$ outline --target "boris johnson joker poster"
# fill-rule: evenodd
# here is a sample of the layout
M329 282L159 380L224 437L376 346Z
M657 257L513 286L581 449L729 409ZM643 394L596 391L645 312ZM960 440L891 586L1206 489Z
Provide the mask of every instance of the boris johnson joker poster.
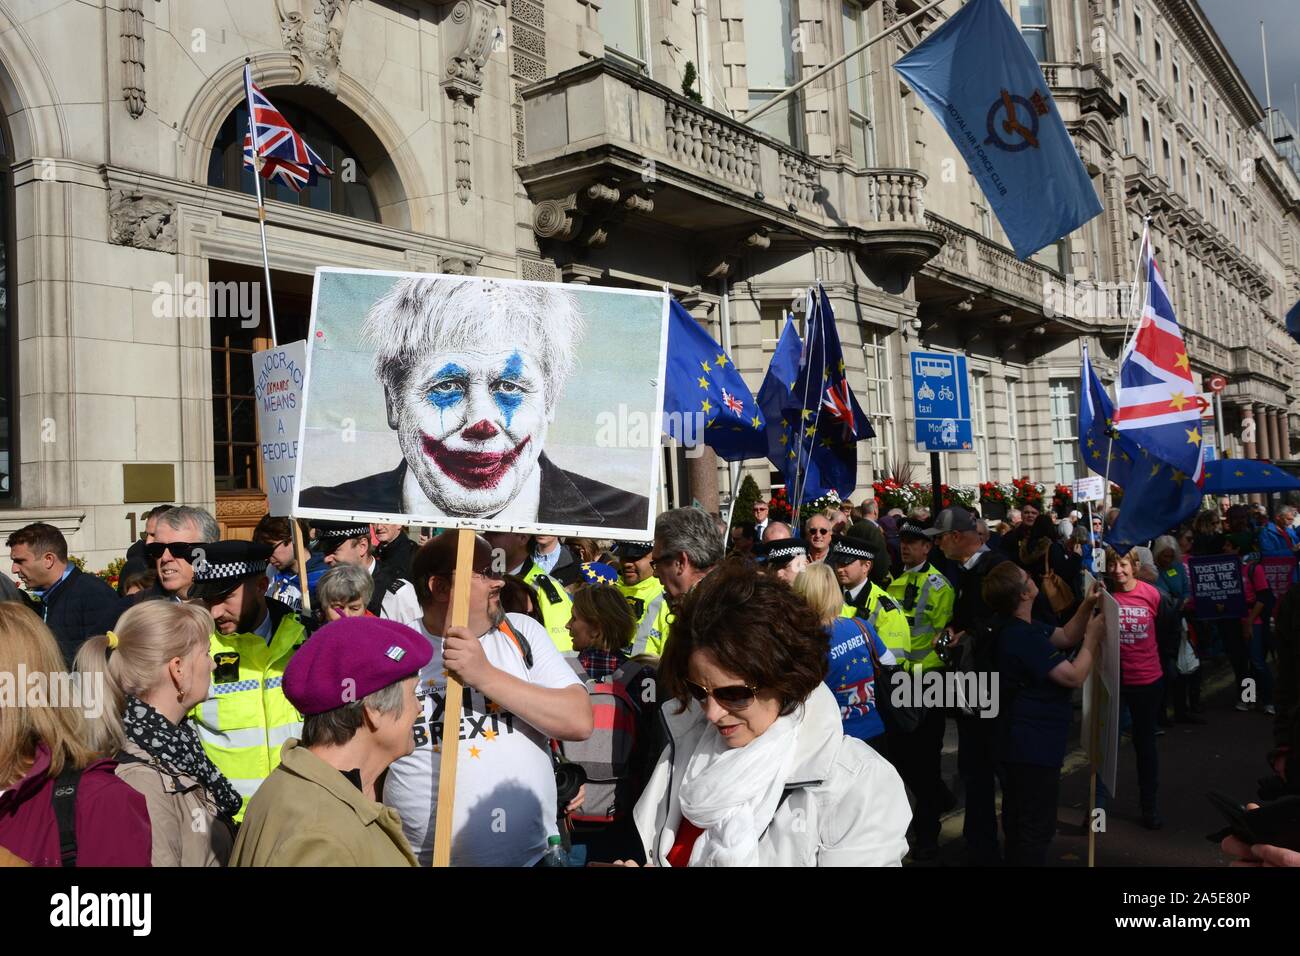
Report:
M322 268L316 272L294 514L304 517L605 537L650 538L658 494L660 416L666 351L668 302L666 294L492 278Z

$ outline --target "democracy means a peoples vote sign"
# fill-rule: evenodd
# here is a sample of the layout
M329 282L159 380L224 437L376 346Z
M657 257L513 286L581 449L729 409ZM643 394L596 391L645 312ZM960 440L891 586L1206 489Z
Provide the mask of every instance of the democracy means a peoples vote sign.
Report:
M1244 617L1246 612L1246 604L1240 556L1235 554L1193 556L1188 559L1188 569L1195 617L1200 620L1237 619Z
M289 516L292 511L300 434L300 422L306 367L306 342L297 341L253 354L254 387L259 429L259 446L270 516Z
M668 327L668 297L663 293L481 277L318 268L308 340L309 357L294 515L308 517L604 537L650 538L658 495L661 417Z

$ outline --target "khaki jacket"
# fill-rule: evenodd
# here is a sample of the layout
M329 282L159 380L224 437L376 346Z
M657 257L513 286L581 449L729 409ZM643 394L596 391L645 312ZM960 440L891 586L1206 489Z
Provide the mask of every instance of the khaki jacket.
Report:
M283 744L279 764L249 801L231 859L230 866L417 866L417 862L404 835L398 812L366 798L352 782L292 738Z
M146 799L152 834L152 867L220 867L226 865L234 838L230 825L218 816L217 806L202 782L189 775L173 775L133 741L127 740L121 749L127 758L117 764L116 775Z

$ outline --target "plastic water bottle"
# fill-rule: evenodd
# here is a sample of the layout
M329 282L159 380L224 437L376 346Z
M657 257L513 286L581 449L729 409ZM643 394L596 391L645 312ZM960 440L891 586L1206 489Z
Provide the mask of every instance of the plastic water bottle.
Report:
M562 836L555 835L548 838L548 848L541 862L541 866L552 867L568 867L568 856L563 846Z

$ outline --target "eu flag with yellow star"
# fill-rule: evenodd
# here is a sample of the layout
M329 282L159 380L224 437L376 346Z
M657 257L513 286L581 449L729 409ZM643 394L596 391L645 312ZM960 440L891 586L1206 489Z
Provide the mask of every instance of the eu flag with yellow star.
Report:
M1124 547L1142 543L1178 526L1196 512L1201 502L1204 462L1201 432L1201 401L1198 388L1192 376L1187 350L1163 277L1152 254L1149 239L1144 237L1141 262L1147 286L1142 318L1125 349L1117 387L1117 399L1113 417L1118 433L1139 451L1124 491L1119 519L1106 537L1107 541Z
M1085 344L1083 351L1078 422L1080 451L1085 467L1099 475L1108 476L1110 480L1121 487L1128 485L1135 449L1131 442L1114 428L1114 408L1106 389L1091 365L1088 348Z
M731 359L680 303L673 299L670 303L669 329L664 398L664 432L688 448L706 444L722 459L733 461L766 457L767 449L763 417L751 392Z
M777 470L784 471L788 437L782 441L787 431L781 415L789 400L799 369L803 346L792 315L787 314L783 330L770 362L758 395L757 400L765 421L767 438L767 456Z
M833 490L842 498L850 497L856 488L856 443L876 435L850 388L832 307L821 284L811 298L804 347L797 375L782 413L783 427L780 444L784 451L782 462L790 503L796 507Z

